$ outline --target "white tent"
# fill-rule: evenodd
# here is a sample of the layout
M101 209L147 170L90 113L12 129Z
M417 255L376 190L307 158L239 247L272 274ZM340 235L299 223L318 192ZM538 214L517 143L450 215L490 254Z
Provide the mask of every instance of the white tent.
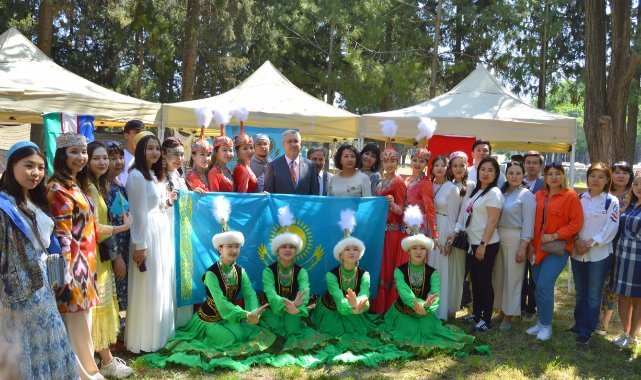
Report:
M238 107L245 107L249 112L249 118L245 125L258 127L299 129L304 139L314 139L323 141L329 138L357 138L359 134L359 116L333 106L304 92L295 86L268 61L236 87L222 94L209 98L162 105L162 125L167 128L179 128L194 129L198 127L194 112L197 108L208 107L227 110ZM216 127L209 131L218 131Z
M397 139L412 139L417 133L417 125L420 117L430 117L437 121L437 134L444 135L472 136L491 141L494 147L515 150L525 150L536 149L542 151L569 152L570 145L576 143L576 119L547 112L533 107L522 101L499 83L484 67L480 66L449 92L430 100L407 108L385 112L363 115L363 136L371 138L382 138L379 122L388 119L394 119L399 127Z
M117 93L95 84L57 65L16 29L12 27L0 36L0 121L6 121L43 124L41 114L51 112L94 115L96 126L114 126L121 125L131 119L139 119L148 124L154 124L161 104L144 101Z

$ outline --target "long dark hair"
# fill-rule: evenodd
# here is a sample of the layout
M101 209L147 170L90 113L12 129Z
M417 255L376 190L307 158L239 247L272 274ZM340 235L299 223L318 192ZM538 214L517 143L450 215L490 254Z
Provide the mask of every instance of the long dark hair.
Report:
M457 158L460 158L464 160L466 164L466 170L461 182L462 186L459 192L460 197L464 197L466 195L467 189L468 172L467 167L467 162L461 157L455 157L448 161L446 175L446 179L449 181L455 181L455 178L452 171L452 165L453 161Z
M498 163L495 158L489 157L485 157L480 161L478 167L477 167L479 171L482 165L489 162L495 169L496 175L494 179L486 189L484 189L480 196L481 197L491 189L494 187L497 187L498 181L500 174L500 167ZM481 188L481 182L482 181L478 180L470 196L470 198L474 196Z
M173 137L166 137L162 144L161 149L163 153L168 154L167 151L168 149L180 147L184 147L184 145L178 138L171 136ZM183 171L182 167L177 169L178 173L182 176L183 175Z
M108 181L108 171L99 177L97 178L90 168L90 162L95 151L100 148L104 148L108 155L108 152L105 144L95 141L88 144L87 148L88 156L88 162L78 174L77 179L84 193L89 195L89 185L92 184L96 186L101 196L105 199L108 197L109 190Z
M67 155L66 151L67 147L65 147L56 149L53 162L54 172L49 181L55 180L61 183L65 187L69 189L75 185L77 180L72 174L71 170L66 163Z
M433 171L435 163L439 161L443 161L446 167L447 168L449 163L448 161L449 161L447 157L443 155L439 155L435 157L434 157L432 161L432 165L430 171L431 177L431 181L433 182L435 178ZM447 170L446 168L446 181L447 179Z
M130 169L130 172L135 169L139 170L145 179L152 182L152 177L146 163L146 150L149 140L154 139L161 148L161 141L154 135L148 135L143 137L142 137L136 146L134 157L134 163ZM165 175L162 165L162 156L152 165L151 169L159 181L163 180Z
M17 150L10 156L7 162L5 171L0 178L0 190L4 191L15 199L17 206L26 206L26 199L23 187L16 180L14 172L14 165L21 160L35 154L42 158L44 163L45 158L38 148L28 146ZM46 194L47 192L43 178L35 187L27 192L29 200L49 216L49 208Z
M372 143L369 143L364 146L360 153L362 159L363 154L369 152L370 152L374 153L376 160L375 164L372 166L371 171L373 172L377 172L380 170L381 160L381 153L379 148L376 144Z
M632 183L634 179L634 175L633 170L631 165L625 161L618 161L611 166L611 169L613 173L618 169L627 172L629 175L629 180L626 186L626 190L630 190ZM616 190L614 185L613 182L610 189L612 193Z

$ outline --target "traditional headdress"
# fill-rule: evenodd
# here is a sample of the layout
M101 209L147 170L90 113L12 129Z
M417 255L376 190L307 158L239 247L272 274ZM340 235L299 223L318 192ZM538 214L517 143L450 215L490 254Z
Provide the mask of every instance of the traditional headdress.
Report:
M39 152L40 152L40 150L38 146L34 143L30 141L21 141L12 145L6 155L6 160L8 161L11 156L12 155L17 151L21 149L26 147L30 147L33 148Z
M205 151L207 154L211 154L213 149L212 145L208 142L204 135L205 128L209 127L212 121L213 116L211 108L206 107L204 108L200 108L195 110L196 117L199 125L201 129L200 137L192 143L192 152L197 152L195 151L201 150Z
M340 219L338 223L343 232L343 238L334 246L333 253L336 260L340 261L340 255L348 246L353 245L357 247L360 253L359 259L363 257L365 250L365 245L361 240L351 236L356 223L355 211L351 209L346 209L341 211L340 215Z
M296 253L299 253L302 249L303 245L302 240L298 235L289 231L289 227L294 223L294 216L287 205L278 209L278 220L283 230L283 231L272 240L270 247L272 254L277 255L278 249L285 244L293 244L296 248Z
M406 208L403 219L405 223L410 229L410 235L402 239L401 245L404 250L408 252L411 247L418 246L424 247L429 251L433 249L434 245L433 240L419 232L424 219L419 206L415 205L411 205Z
M213 213L216 220L222 227L222 232L214 235L212 241L214 248L218 250L221 245L232 243L236 243L242 246L244 243L244 235L240 232L230 230L227 223L231 212L231 206L229 201L223 196L221 195L214 198Z
M61 134L61 135L56 138L56 145L57 149L65 148L75 146L86 146L87 142L86 137L83 135L71 132Z
M153 135L153 133L145 130L140 132L135 135L133 142L134 148L139 143L142 138L146 136Z
M394 159L398 160L400 156L398 152L393 149L391 141L395 135L398 129L398 127L393 120L385 120L380 122L382 134L387 137L386 146L385 150L381 154L381 160L387 160Z
M455 151L450 154L449 159L450 161L456 158L460 158L459 157L464 159L466 163L468 162L468 158L467 154L461 151Z
M228 112L220 110L213 110L213 118L215 123L220 126L220 136L214 138L214 148L221 147L221 146L234 147L234 141L229 137L225 135L225 126L229 123L230 119L230 115Z
M270 143L270 140L268 135L266 134L260 133L253 135L253 139L254 143L257 143L259 141L265 141L269 143Z
M240 131L239 135L234 138L234 142L235 146L249 145L253 145L253 141L251 136L245 134L244 127L244 122L247 121L249 113L247 109L243 107L235 109L230 112L235 119L239 121Z
M411 153L411 157L417 157L429 161L431 154L427 147L428 141L433 135L435 131L436 127L436 120L429 118L422 118L417 127L419 132L415 138L418 144L417 146L412 149Z

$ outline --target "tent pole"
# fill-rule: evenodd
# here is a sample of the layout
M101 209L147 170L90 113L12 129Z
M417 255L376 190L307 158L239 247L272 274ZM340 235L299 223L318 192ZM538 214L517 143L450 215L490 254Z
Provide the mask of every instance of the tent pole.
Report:
M570 148L571 148L570 157L570 188L574 190L575 180L575 152L576 144L572 144ZM568 293L571 289L572 279L572 266L571 261L573 260L568 260L568 273L567 287Z
M359 120L359 136L357 144L357 147L359 151L363 151L362 150L364 146L364 137L363 120L362 115Z

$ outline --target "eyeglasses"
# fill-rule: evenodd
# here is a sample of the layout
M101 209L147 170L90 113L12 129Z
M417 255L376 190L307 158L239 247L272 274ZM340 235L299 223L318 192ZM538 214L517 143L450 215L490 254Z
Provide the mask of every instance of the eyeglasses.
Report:
M119 142L115 141L109 141L105 142L106 149L118 149L122 150L121 144Z
M549 162L545 164L545 169L552 168L559 169L563 169L563 167L562 162L556 161L552 162Z

